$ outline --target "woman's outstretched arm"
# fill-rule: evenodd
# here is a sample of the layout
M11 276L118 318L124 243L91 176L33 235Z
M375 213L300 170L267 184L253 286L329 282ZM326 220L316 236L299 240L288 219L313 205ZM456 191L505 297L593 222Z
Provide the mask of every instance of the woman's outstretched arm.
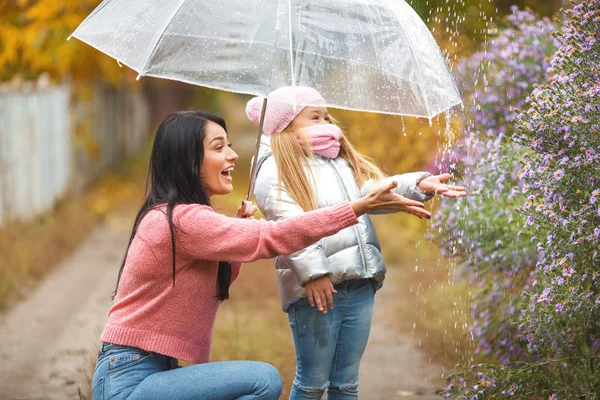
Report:
M228 260L232 262L249 262L264 258L270 258L280 255L292 253L310 245L323 237L331 235L342 229L357 223L357 216L349 202L319 210L277 222L262 220L231 218L215 212L211 207L200 205L179 205L175 207L173 214L177 235L176 240L180 254L193 258L209 260Z
M173 220L176 230L176 241L180 254L194 258L208 260L227 260L233 262L250 262L258 259L293 253L325 237L335 233L358 222L357 216L382 208L408 212L416 215L428 217L430 213L425 210L422 203L406 199L393 192L397 182L392 182L360 199L305 213L301 215L278 221L272 221L232 218L217 213L209 206L193 204L176 206L173 211Z

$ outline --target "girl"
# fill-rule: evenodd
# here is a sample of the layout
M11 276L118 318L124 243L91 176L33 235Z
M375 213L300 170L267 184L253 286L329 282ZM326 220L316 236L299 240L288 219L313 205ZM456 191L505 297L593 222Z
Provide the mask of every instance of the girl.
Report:
M320 399L326 387L329 399L354 399L358 397L359 364L368 340L372 318L375 291L381 288L386 272L375 230L368 216L363 215L357 224L290 255L277 257L276 266L283 310L287 312L295 344L297 368L290 399ZM423 172L407 174L386 178L380 170L355 150L332 120L324 106L325 101L316 90L306 87L283 87L270 93L264 123L264 132L258 164L254 195L258 206L268 219L276 221L362 197L378 186L396 182L396 193L421 202L430 199L435 192L451 198L465 195L465 188L445 185L441 182L449 179L449 174L434 176ZM248 104L246 110L250 119L257 124L260 114L262 98L254 98ZM311 106L291 106L293 94L297 104L310 104Z
M359 200L347 202L278 223L252 220L256 207L243 205L235 217L251 217L247 219L228 218L213 211L210 197L230 193L232 189L232 172L237 158L228 141L225 122L217 116L197 111L173 112L164 119L156 134L151 155L149 173L150 191L135 220L128 248L119 272L113 305L109 311L108 320L101 335L101 347L92 382L92 399L209 399L213 400L250 399L278 399L281 389L279 373L269 364L243 361L208 363L216 312L220 303L227 298L231 282L238 276L241 263L297 251L326 236L357 223L357 217L367 212L388 207L427 215L422 203L408 200L392 192L393 184ZM179 369L177 358L199 364Z

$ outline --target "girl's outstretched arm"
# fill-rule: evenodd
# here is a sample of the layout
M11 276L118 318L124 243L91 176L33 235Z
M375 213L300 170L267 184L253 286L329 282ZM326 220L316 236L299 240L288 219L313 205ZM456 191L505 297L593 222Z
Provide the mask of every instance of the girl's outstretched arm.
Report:
M418 186L419 182L432 175L427 172L415 172L413 173L409 173L391 176L380 181L376 181L372 179L365 182L361 189L361 194L364 196L381 186L393 181L397 182L397 187L393 190L398 194L412 200L423 202L430 200L433 196L425 193ZM381 209L371 212L371 214L387 214L396 212L398 211Z
M424 179L431 176L431 174L427 172L414 172L391 176L378 182L371 179L366 182L361 189L361 193L363 196L371 192L377 188L392 181L396 181L398 185L395 189L396 193L402 196L415 201L424 202L430 200L433 196L433 194L427 194L418 187L418 184Z
M372 180L367 181L361 189L362 194L365 195L378 188L392 181L396 181L398 185L394 191L400 195L412 200L423 202L430 200L435 195L441 195L445 197L456 198L466 196L466 190L464 187L451 185L444 183L451 178L451 174L432 175L426 172L417 172L415 173L410 173L389 177L379 182ZM370 213L373 214L384 214L394 212L393 210L377 210Z
M419 182L418 187L420 189L425 193L430 194L438 194L444 196L444 197L455 198L466 196L466 187L451 185L443 182L447 181L451 178L451 174L445 172L444 174L426 177Z

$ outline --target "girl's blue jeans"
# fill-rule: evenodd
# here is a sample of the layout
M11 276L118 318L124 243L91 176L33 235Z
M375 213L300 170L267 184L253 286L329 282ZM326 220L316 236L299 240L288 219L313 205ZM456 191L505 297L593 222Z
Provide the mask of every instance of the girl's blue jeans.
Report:
M320 399L326 388L328 400L357 399L358 393L360 361L366 347L371 327L374 306L375 282L371 280L351 280L335 286L337 293L333 295L334 309L328 309L327 315L319 312L317 308L310 306L307 299L302 299L288 308L289 322L292 330L296 352L296 374L289 400Z
M139 400L190 399L231 400L235 399L248 400L253 399L278 400L282 389L281 377L273 366L262 362L242 361L218 362L196 365L180 368L176 359L159 354L145 351L138 348L102 343L92 381L92 400Z

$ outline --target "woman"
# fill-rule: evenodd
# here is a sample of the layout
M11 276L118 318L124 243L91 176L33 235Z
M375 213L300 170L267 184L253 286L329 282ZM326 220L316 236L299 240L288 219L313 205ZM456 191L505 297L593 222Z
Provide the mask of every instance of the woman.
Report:
M113 305L109 311L107 322L101 335L102 344L92 382L92 399L278 399L281 389L281 382L278 372L266 363L242 361L208 363L216 311L221 302L228 298L230 284L239 275L240 263L294 252L340 230L357 223L359 215L381 208L404 210L427 216L422 203L408 200L392 192L393 184L366 197L277 223L253 220L256 207L240 207L236 216L249 218L231 218L215 213L211 206L211 196L229 194L232 189L232 171L238 158L228 141L225 123L220 117L197 111L186 111L169 114L159 127L154 140L149 171L150 191L135 220L128 248L119 272ZM198 365L177 369L178 358Z

